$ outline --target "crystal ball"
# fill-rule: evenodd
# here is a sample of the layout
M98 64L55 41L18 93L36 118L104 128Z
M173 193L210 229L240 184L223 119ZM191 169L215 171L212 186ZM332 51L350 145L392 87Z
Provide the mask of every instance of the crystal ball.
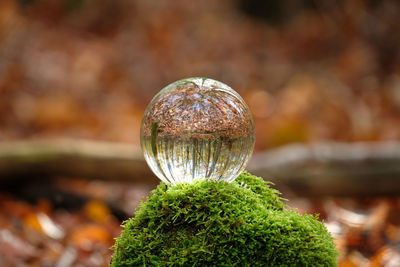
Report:
M231 182L243 171L253 151L255 140L254 122L250 111L247 105L238 93L224 83L208 78L187 78L173 83L162 89L152 100L146 109L141 126L141 144L145 159L152 170L164 183L175 184L185 182L192 182L197 179L222 180Z

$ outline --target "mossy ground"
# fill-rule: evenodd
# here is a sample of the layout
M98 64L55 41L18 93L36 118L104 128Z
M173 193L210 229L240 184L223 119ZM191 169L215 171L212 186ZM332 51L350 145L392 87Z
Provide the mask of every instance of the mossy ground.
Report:
M120 237L116 239L111 266L336 266L337 253L332 238L323 224L312 215L302 215L285 208L277 190L270 188L269 183L244 171L233 183L200 180L190 184L186 183L172 186L161 183L139 207L134 217L126 221Z

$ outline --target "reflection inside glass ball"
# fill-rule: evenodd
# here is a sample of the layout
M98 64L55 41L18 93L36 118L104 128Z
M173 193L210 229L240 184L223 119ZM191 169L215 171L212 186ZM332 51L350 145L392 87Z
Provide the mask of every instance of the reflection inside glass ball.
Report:
M141 124L141 144L146 161L152 170L163 182L175 184L183 182L190 182L196 179L207 179L233 181L245 167L253 151L255 139L254 123L248 107L240 95L228 86L216 80L205 78L188 78L172 83L160 91L152 100L146 110Z

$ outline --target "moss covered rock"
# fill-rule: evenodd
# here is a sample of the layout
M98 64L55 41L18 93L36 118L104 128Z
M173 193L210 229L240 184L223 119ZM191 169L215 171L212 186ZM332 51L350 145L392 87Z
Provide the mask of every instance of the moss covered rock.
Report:
M336 266L337 253L332 238L323 224L312 215L301 215L284 207L278 191L270 188L269 183L244 171L233 183L199 180L192 184L166 185L162 183L153 191L148 199L141 204L134 217L126 221L120 237L116 239L111 266Z

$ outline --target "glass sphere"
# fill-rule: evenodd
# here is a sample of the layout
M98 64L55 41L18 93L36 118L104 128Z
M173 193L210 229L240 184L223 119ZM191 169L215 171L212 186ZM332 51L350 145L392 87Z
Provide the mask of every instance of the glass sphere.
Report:
M174 184L185 182L191 182L197 179L206 179L232 181L243 171L253 151L255 140L255 133L254 124L251 113L247 105L238 93L224 83L208 78L188 78L172 83L161 90L151 101L144 114L141 126L141 144L146 161L152 170L163 182Z

